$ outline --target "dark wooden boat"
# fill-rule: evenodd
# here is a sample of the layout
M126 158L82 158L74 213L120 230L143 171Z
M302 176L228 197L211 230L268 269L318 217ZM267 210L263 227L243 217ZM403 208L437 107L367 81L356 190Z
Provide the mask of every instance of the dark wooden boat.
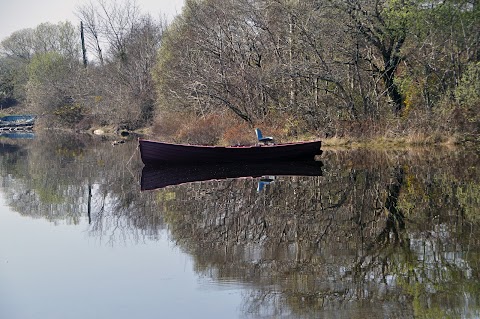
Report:
M233 146L229 147L174 144L139 139L141 157L144 164L149 165L158 165L164 163L186 164L217 163L248 162L263 162L268 163L293 160L314 160L315 155L321 155L321 141L304 142L247 146Z
M141 190L150 190L187 183L212 180L218 180L234 178L240 178L270 176L321 176L323 163L320 161L309 160L311 161L289 161L266 163L268 162L258 163L251 162L241 163L201 164L197 165L182 164L178 165L166 164L159 166L145 166L142 171L141 186Z

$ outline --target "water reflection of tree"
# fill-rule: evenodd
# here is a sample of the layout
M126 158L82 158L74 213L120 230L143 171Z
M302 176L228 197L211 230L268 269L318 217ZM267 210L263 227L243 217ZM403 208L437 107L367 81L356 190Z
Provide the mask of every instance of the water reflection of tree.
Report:
M116 240L133 236L138 239L148 236L156 237L163 224L161 216L154 213L153 202L139 193L139 179L140 165L135 143L126 143L114 148L109 141L99 137L61 133L43 132L33 141L24 142L20 152L3 153L2 162L3 189L11 206L20 213L31 217L44 218L56 223L62 221L77 224L83 219L91 219L90 231L97 236L111 240Z
M458 316L478 313L478 245L474 226L477 222L462 213L467 210L475 210L475 206L464 206L458 199L458 187L478 184L478 174L458 175L458 165L470 165L469 158L446 158L429 156L427 166L424 157L406 156L402 153L386 156L379 154L333 154L328 158L324 178L295 178L288 183L280 181L264 193L255 193L254 181L236 180L216 183L204 183L164 190L160 194L173 237L187 251L195 257L197 271L208 275L219 281L241 280L255 287L245 299L245 311L253 317L272 316L315 317L320 311L324 314L341 309L345 317L364 317L367 313L371 317L429 317L434 314ZM382 302L383 307L379 309L371 302ZM472 195L465 203L476 201ZM455 184L462 179L461 186ZM443 243L436 242L443 237Z

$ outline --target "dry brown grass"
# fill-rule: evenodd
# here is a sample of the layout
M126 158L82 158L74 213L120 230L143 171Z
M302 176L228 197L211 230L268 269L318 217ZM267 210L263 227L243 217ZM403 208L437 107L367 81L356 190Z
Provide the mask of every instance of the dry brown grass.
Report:
M221 145L250 145L255 143L255 137L251 128L245 123L232 123L223 133L221 140Z
M380 149L414 147L437 145L455 145L460 140L459 136L451 133L434 124L432 119L418 118L413 119L397 118L390 118L375 122L371 120L361 121L340 121L335 124L337 130L333 135L332 132L300 130L292 120L281 120L270 122L257 123L256 127L260 128L265 135L274 137L277 143L311 140L322 140L324 148L376 148ZM189 113L172 113L159 116L152 130L152 134L155 138L166 141L208 145L245 145L254 144L256 140L253 127L229 113L210 114L202 117Z
M420 134L416 134L393 137L378 136L373 138L363 139L359 138L337 137L326 138L322 139L322 148L330 149L341 148L367 148L384 149L412 147L420 147L440 145L443 146L453 146L459 143L456 136L444 136L437 134L429 135L424 133Z
M158 116L152 130L152 134L156 139L160 139L166 141L205 145L220 145L218 144L232 145L251 144L254 140L254 136L253 129L249 128L247 124L232 117L231 115L222 113L205 115L200 117L191 113L171 113Z

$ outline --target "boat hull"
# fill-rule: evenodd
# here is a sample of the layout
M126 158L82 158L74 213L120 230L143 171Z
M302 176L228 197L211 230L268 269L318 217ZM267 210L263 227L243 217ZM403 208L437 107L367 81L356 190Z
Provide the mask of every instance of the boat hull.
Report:
M245 146L231 147L205 146L178 144L173 144L147 140L139 140L140 150L142 160L145 165L158 165L163 163L185 164L190 163L194 164L209 163L257 162L291 161L300 159L307 160L314 160L315 156L321 154L321 141L303 142L283 144Z

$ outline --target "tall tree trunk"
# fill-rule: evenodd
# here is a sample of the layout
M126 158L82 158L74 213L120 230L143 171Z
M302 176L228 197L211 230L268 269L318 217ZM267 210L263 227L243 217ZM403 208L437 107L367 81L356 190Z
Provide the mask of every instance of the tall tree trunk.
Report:
M403 101L403 97L400 92L398 87L395 83L394 78L395 80L395 74L396 66L391 66L387 64L384 72L382 76L383 81L387 91L388 96L392 100L393 104L393 111L396 115L400 115L404 105Z
M85 69L87 66L86 48L85 46L84 29L83 22L82 20L80 24L81 32L81 42L83 58L83 62Z

